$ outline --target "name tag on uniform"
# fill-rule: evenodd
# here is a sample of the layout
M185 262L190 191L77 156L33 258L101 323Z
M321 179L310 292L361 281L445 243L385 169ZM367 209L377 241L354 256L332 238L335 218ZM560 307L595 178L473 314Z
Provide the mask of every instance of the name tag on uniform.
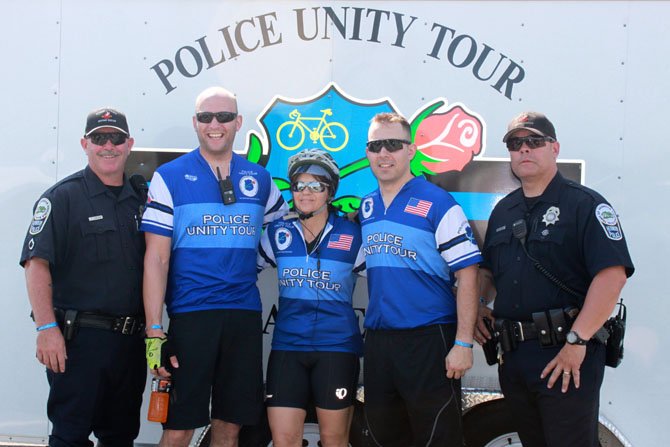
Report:
M93 221L101 220L103 219L103 215L98 215L96 216L92 216L88 217L88 220L92 222Z

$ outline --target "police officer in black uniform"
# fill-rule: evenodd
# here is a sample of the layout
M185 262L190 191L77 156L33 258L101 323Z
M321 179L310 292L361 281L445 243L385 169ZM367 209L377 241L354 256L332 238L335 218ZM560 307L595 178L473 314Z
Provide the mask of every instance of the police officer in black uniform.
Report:
M597 192L566 179L558 172L556 161L560 147L553 124L542 113L526 112L513 119L503 139L510 153L512 171L521 181L521 186L499 202L490 216L484 245L481 281L484 304L495 298L493 314L483 305L480 314L493 321L500 334L502 353L499 375L502 390L524 447L593 447L599 445L597 434L600 389L604 375L605 355L602 326L613 311L622 288L634 270L618 217L611 205ZM480 317L475 338L481 343L491 336Z
M103 108L89 114L81 144L88 158L88 166L51 187L38 199L19 262L25 269L27 288L37 332L37 359L45 365L50 389L47 408L53 427L49 440L49 446L90 446L89 435L93 432L101 445L131 447L139 431L139 412L146 379L142 285L144 242L138 226L146 185L141 178L128 179L124 174L125 164L134 142L130 137L126 117L115 109Z

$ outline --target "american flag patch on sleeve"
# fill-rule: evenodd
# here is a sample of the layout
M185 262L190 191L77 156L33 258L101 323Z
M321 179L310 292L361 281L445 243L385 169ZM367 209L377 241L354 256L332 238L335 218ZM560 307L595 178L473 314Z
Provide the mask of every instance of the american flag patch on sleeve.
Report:
M353 240L353 236L345 234L332 234L327 245L327 248L337 249L340 250L349 251L351 248Z
M404 212L420 216L425 218L430 210L433 203L429 201L417 199L412 197L408 202L404 210Z

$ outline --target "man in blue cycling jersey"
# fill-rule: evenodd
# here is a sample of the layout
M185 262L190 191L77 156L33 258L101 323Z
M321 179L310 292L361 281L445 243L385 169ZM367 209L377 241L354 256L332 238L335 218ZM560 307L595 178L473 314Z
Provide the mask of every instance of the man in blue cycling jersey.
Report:
M371 435L376 443L385 447L428 446L462 446L460 379L473 363L472 345L478 300L477 271L481 256L468 221L461 208L450 194L420 177L413 177L409 164L417 149L412 143L409 123L401 115L385 113L374 116L369 129L366 154L380 188L363 198L359 213L362 229L362 244L365 256L370 300L365 320L366 333L364 373L366 413ZM454 294L454 277L459 287Z

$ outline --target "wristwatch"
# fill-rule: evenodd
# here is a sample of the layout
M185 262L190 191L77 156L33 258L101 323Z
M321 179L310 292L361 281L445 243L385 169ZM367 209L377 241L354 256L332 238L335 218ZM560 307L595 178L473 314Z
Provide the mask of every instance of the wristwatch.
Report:
M589 342L588 341L581 338L577 332L573 331L569 331L566 335L566 340L568 344L573 345L585 345Z

